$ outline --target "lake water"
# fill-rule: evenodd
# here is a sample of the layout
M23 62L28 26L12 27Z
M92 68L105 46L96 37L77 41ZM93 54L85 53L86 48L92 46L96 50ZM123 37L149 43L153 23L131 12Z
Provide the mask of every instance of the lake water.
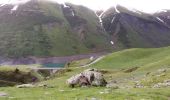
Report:
M41 65L44 67L53 68L63 68L64 67L66 63L46 63Z

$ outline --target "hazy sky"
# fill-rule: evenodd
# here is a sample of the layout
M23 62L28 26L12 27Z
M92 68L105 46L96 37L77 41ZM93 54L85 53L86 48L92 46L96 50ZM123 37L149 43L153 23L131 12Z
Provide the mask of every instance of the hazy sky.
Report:
M94 10L103 9L105 10L106 9L117 4L123 5L123 6L131 8L136 8L134 9L140 10L146 12L153 12L163 9L170 9L170 0L53 0L51 1L56 1L60 3L66 2L70 2L70 3L83 5L88 7ZM11 0L11 2L22 1L28 1L26 0ZM3 3L8 1L10 0L0 0L0 3Z

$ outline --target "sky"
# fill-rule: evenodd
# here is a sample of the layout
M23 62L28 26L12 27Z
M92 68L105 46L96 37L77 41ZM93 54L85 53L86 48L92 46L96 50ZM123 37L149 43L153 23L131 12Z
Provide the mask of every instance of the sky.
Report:
M127 7L131 9L136 9L144 12L151 13L162 10L163 9L170 9L170 0L51 0L59 3L68 2L75 4L82 5L83 5L94 10L98 10L101 9L105 10L112 6L114 6L118 4L122 5L123 6ZM9 1L11 1L13 3L24 1L28 1L26 0L0 0L0 3L5 3Z

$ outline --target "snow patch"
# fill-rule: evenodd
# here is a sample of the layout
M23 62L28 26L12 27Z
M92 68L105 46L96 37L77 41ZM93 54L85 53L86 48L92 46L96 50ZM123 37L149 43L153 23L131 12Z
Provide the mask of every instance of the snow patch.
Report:
M63 4L64 8L70 8L70 6L67 6L64 2Z
M11 14L18 9L19 5L15 5L11 10Z
M117 8L116 6L115 9L118 14L119 13L121 12L117 9Z
M17 10L19 6L17 5L16 5L10 10L12 11L16 11Z
M131 9L131 11L133 11L135 13L142 15L142 13L134 9Z
M99 15L101 16L98 16L100 24L101 24L101 26L104 30L105 32L105 29L103 25L102 17L105 12L103 12ZM96 13L96 15L97 15L97 14Z
M163 20L158 17L155 18L163 23L165 23Z
M72 11L72 16L75 16L75 14L73 10Z
M114 42L112 41L109 42L113 45L114 45Z
M113 17L111 23L113 23L115 18L116 17Z
M2 7L8 4L1 4L0 7Z
M169 12L166 10L160 10L160 12Z

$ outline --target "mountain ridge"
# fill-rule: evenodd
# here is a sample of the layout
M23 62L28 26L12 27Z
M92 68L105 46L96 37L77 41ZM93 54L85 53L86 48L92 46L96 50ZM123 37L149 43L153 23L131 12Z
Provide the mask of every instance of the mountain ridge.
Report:
M169 46L170 40L166 37L170 37L170 30L169 26L162 22L162 20L158 17L156 17L153 15L140 12L140 14L139 15L139 11L135 12L128 9L119 5L115 8L116 7L113 7L104 12L101 18L105 29L112 37L112 39L118 46L116 47L118 47L122 46L123 48L148 47L156 47Z
M66 4L73 7L75 11L75 16L71 16L73 15L68 13L70 9L66 9L59 4L45 1L32 0L24 4L18 6L20 7L16 7L12 5L6 5L0 8L1 13L0 14L1 23L0 27L1 35L0 33L1 44L0 48L1 50L0 54L4 56L11 57L35 56L62 56L78 54L94 52L101 51L105 51L105 49L110 49L110 44L107 38L110 37L104 32L103 32L101 28L97 18L94 12L89 9L85 7L68 4ZM70 21L69 18L73 18Z
M90 9L80 5L76 5L69 3L60 4L46 1L32 0L24 4L17 5L13 5L7 4L0 7L0 45L0 55L6 57L12 57L16 58L32 56L44 57L57 56L65 56L79 54L83 54L95 52L108 52L128 48L135 48L162 47L170 45L170 28L168 20L168 16L167 12L163 12L167 14L162 14L162 12L153 14L149 14L135 10L128 9L120 5L111 8L105 11L101 11L96 13Z

